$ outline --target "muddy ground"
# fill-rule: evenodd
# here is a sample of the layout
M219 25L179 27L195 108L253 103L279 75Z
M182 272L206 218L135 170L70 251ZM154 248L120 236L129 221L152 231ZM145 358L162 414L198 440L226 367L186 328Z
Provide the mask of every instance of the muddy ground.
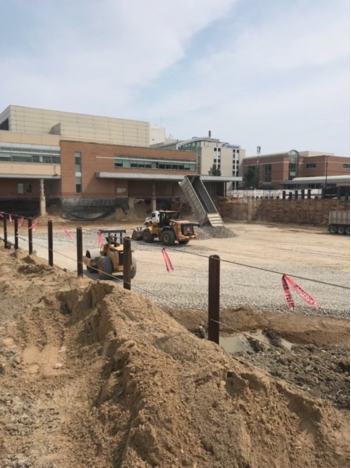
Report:
M350 400L350 329L348 321L317 317L302 317L291 314L258 314L248 309L221 310L221 319L225 324L220 327L221 338L219 343L240 362L254 365L301 388L316 397L324 399L339 409L349 410ZM196 335L201 336L198 324L206 324L208 312L195 310L189 311L185 315L184 310L166 309L169 314Z
M0 468L124 467L263 468L338 468L349 467L349 320L298 312L258 312L248 306L221 309L221 347L207 341L207 311L201 308L159 307L136 291L127 291L114 281L100 282L87 277L79 278L65 267L49 267L44 259L0 247ZM315 255L308 258L301 248L296 251L291 243L291 266L298 265L301 257L311 267L319 268ZM264 262L268 247L261 251L262 235L253 229L250 250L255 249L257 261ZM339 246L333 246L333 253L345 275L349 275L349 268L342 257L344 246L339 239ZM288 232L278 260L282 264L289 250ZM151 271L148 250L138 272ZM332 256L326 255L326 269L333 270ZM177 275L167 277L167 282L177 282ZM244 259L244 247L240 247L240 256ZM245 238L249 235L250 227L246 225Z

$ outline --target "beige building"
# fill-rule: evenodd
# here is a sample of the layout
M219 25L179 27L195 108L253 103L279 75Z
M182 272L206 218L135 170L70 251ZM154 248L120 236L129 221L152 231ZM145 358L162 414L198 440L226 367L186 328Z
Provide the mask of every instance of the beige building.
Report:
M52 144L57 145L60 139L70 140L91 141L99 141L105 143L130 146L148 147L150 138L150 127L148 122L96 116L83 114L40 109L9 105L0 115L0 130L8 131L12 133L12 139L19 143L46 144L44 145ZM13 135L18 133L18 137Z
M194 137L188 140L176 140L166 141L162 144L154 145L159 148L170 148L184 151L192 151L196 153L197 169L197 173L204 176L210 174L215 170L221 177L226 179L227 183L227 189L234 189L241 180L242 170L242 162L245 157L245 151L238 145L233 145L228 143L222 142L218 139L212 138L209 133L209 137Z

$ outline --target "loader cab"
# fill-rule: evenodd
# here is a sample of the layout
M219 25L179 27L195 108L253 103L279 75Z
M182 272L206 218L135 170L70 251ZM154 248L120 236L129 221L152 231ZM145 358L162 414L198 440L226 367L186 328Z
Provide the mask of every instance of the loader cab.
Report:
M165 226L169 226L170 224L170 220L175 219L179 219L180 213L175 211L159 211L159 223L161 228Z

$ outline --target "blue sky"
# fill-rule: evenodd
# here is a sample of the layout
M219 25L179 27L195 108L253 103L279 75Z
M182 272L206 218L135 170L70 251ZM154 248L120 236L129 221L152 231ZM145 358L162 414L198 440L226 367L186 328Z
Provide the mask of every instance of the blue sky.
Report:
M244 148L247 155L255 154L257 145L263 154L294 149L332 152L341 156L350 156L350 8L348 0L98 0L31 0L0 0L0 43L1 75L0 112L10 104L147 121L152 125L166 127L166 134L181 139L204 136L211 130L212 136Z

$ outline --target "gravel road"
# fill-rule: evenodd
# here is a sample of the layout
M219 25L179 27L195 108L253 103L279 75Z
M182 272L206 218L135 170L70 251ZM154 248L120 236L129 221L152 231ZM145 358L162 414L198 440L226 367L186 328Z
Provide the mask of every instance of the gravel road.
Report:
M325 228L304 228L299 226L267 225L235 223L226 225L228 232L220 233L221 237L213 237L214 233L199 229L199 239L191 242L186 246L174 246L166 249L175 270L167 272L161 251L163 246L157 242L150 244L133 241L132 246L137 264L137 274L132 283L132 290L149 298L161 307L171 307L189 309L206 309L208 298L208 267L210 255L219 255L221 260L220 271L221 292L220 303L222 309L227 308L248 307L255 311L268 312L288 312L281 282L282 272L291 277L316 300L319 306L318 311L307 305L296 293L292 292L295 302L295 313L306 315L321 315L349 319L350 298L349 294L350 274L349 237L329 234ZM67 225L67 229L75 236L72 240L67 236L59 223L54 223L54 264L72 271L76 269L76 254L75 227ZM100 225L83 227L83 250L99 247L97 232L99 228L111 229L117 226ZM44 258L48 258L47 233L43 227L33 234L34 248L38 255ZM18 245L28 251L28 242L25 229L21 229ZM126 234L130 235L134 226L126 225L117 227L127 230ZM84 274L96 278L85 270ZM13 240L13 236L9 235L9 240Z

